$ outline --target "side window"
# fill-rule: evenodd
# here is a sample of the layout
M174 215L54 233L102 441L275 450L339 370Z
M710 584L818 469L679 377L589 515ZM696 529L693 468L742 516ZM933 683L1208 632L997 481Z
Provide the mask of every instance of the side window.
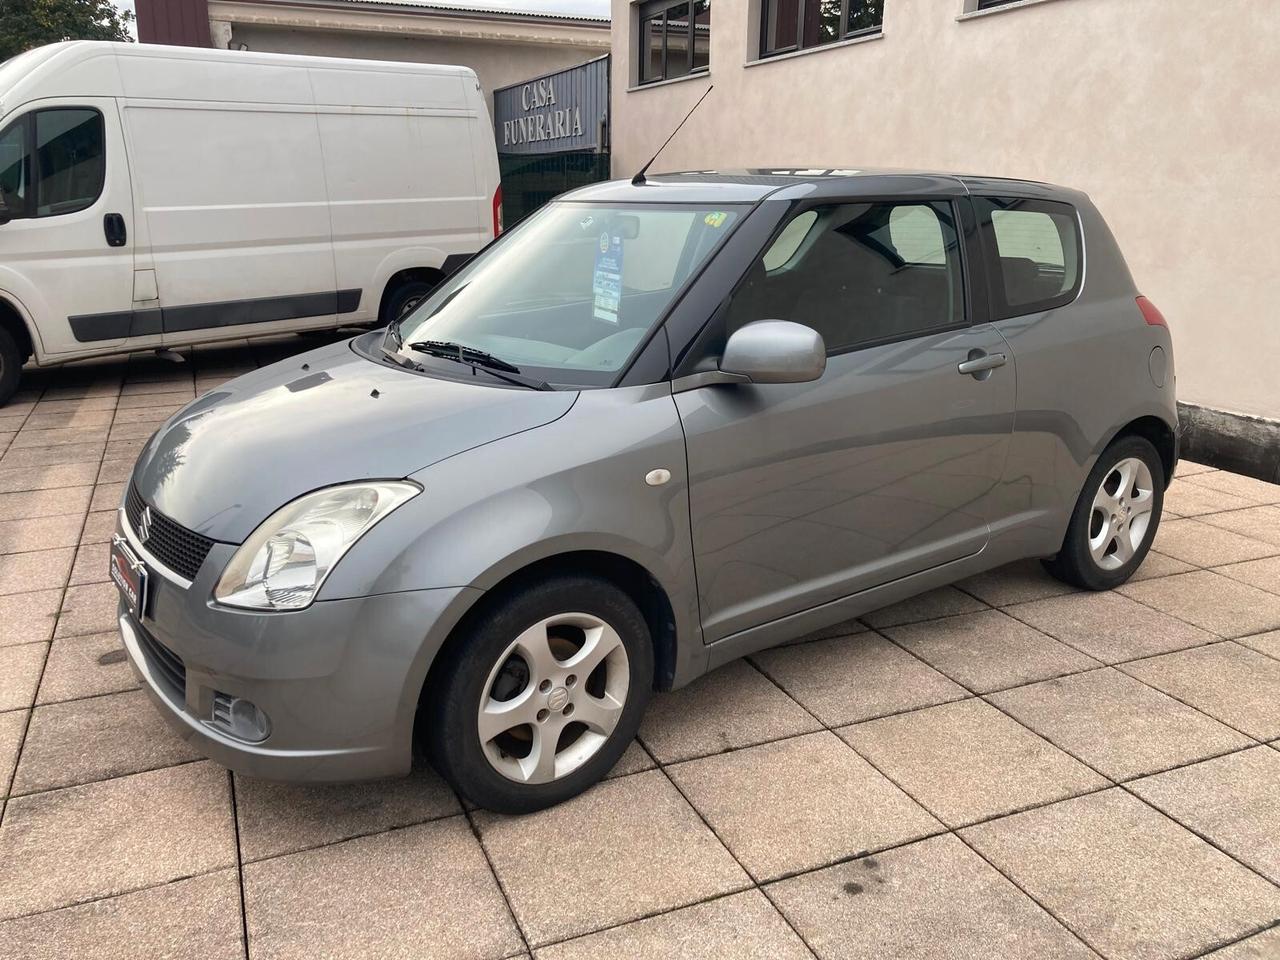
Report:
M1073 302L1079 291L1081 280L1082 244L1075 210L1069 204L1019 198L974 197L987 260L995 317L1002 319L1049 310Z
M642 84L704 72L709 68L709 48L711 13L711 0L650 0L639 7L638 82Z
M808 325L822 334L829 354L961 325L965 320L959 243L952 207L949 203L853 203L817 208L800 213L788 223L754 265L729 304L725 335L747 323L764 319L784 319Z
M97 110L79 108L39 110L35 115L36 177L36 216L43 217L75 212L91 206L101 193L105 174L103 118Z
M29 194L30 160L27 144L28 122L23 117L0 133L0 199L7 208L10 218L26 216L26 202Z

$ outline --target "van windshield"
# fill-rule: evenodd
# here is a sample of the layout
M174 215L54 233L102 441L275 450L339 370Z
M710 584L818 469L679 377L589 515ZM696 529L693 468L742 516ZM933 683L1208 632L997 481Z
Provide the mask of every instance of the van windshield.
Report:
M555 384L598 386L611 384L686 281L705 260L742 214L741 207L710 208L679 204L609 205L564 202L549 204L442 285L399 324L401 355L422 363L423 353L412 344L445 343L491 355L524 373Z

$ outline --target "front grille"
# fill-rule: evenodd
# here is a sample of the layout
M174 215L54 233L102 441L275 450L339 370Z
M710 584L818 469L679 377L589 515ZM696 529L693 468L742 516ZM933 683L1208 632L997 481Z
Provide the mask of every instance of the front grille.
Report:
M141 532L141 519L146 506L136 486L131 483L126 499L125 510L130 526L148 552L159 562L188 580L194 579L215 541L191 531L152 508L149 536L144 539Z
M149 662L159 676L171 686L181 700L185 695L185 665L180 657L153 637L147 630L139 625L137 631L140 645Z

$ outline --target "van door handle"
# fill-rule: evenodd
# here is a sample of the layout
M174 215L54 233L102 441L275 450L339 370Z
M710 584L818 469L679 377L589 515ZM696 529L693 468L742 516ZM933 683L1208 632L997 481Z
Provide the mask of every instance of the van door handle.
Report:
M108 246L115 247L120 247L125 245L127 238L127 231L123 216L118 213L107 213L103 220L104 233Z
M963 375L978 375L1002 366L1008 361L1005 353L994 353L988 354L978 350L972 350L968 360L959 363L957 368L959 373Z

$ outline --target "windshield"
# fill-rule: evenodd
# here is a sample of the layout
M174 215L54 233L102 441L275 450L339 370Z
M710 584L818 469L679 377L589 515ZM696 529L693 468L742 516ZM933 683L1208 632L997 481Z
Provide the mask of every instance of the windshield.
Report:
M484 353L519 368L520 372L557 384L609 385L646 337L683 284L704 261L741 215L740 207L710 208L676 204L606 205L562 202L549 204L440 287L400 323L400 355L422 363L422 344L449 344Z

